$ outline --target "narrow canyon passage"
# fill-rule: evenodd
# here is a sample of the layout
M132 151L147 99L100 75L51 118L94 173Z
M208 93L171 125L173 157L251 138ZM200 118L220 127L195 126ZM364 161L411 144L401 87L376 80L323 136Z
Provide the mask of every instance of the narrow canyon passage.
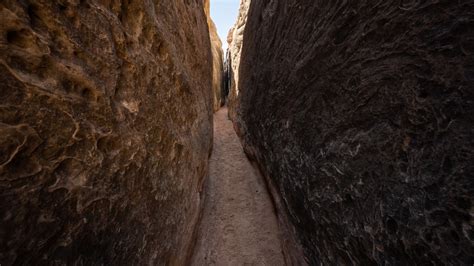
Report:
M199 265L295 265L474 265L474 0L400 1L228 0L165 1L159 0L0 0L0 266L21 265L143 265L176 266Z
M243 151L238 138L227 115L227 108L223 108L214 115L214 140L213 153L211 157L209 178L207 182L205 204L196 247L192 263L194 265L284 265L276 216L269 195L266 190L264 182L256 173Z

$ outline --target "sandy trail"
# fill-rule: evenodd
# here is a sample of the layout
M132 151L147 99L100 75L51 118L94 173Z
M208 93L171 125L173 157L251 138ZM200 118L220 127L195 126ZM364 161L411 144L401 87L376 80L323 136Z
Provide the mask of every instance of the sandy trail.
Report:
M223 108L214 115L214 144L210 164L210 175L206 185L206 199L196 247L192 261L192 265L284 265L284 261L281 246L280 235L276 217L270 197L265 187L264 180L258 176L245 155L231 122L227 117L227 108Z

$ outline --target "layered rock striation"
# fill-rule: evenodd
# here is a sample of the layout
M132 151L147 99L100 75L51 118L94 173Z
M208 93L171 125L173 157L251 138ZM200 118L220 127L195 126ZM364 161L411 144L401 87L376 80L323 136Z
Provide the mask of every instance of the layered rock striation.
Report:
M5 0L0 3L0 259L1 265L54 264L109 265L120 264L183 265L192 246L195 225L199 215L201 186L207 170L212 138L212 57L206 16L202 1L52 1L48 0L28 1Z
M238 75L238 95L234 104L234 122L248 155L256 160L281 203L280 216L287 216L288 230L296 232L297 240L303 247L306 263L313 265L399 265L403 264L444 265L471 265L474 261L473 197L474 101L473 87L474 3L469 1L311 1L262 0L252 2L244 34L242 53Z

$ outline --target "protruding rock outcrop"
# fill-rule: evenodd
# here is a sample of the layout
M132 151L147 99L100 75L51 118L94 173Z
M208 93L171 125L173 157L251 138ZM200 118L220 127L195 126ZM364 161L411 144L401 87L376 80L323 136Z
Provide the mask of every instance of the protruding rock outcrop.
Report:
M234 118L236 113L236 103L239 92L239 68L242 48L243 42L243 38L245 27L247 20L247 14L250 6L251 0L241 0L240 4L239 13L237 20L235 24L230 30L227 37L227 41L229 45L227 61L230 66L228 73L227 71L228 84L230 85L228 88L228 98L229 116Z
M205 0L205 11L206 13L210 36L213 64L213 78L212 82L213 94L213 101L214 111L220 110L220 107L224 105L224 97L223 93L224 79L224 66L222 44L221 39L219 38L216 27L210 16L210 4L209 0Z
M252 2L244 35L242 55L238 80L237 116L233 119L244 142L246 152L257 161L284 206L280 212L288 215L291 230L296 231L307 261L310 265L412 265L472 265L474 261L473 194L474 151L473 36L474 6L472 1L369 1L261 0Z
M199 213L201 184L207 171L212 135L212 73L210 40L202 1L25 1L7 0L0 3L0 259L1 265L62 264L99 265L183 265L191 245L195 224Z

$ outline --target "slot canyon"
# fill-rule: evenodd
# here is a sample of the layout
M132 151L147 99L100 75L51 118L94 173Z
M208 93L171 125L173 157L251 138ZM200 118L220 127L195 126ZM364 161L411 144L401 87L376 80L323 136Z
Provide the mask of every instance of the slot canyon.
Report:
M236 0L239 12L226 36L219 35L211 13L212 0L0 0L0 266L11 265L474 265L474 0L333 1L309 0Z

